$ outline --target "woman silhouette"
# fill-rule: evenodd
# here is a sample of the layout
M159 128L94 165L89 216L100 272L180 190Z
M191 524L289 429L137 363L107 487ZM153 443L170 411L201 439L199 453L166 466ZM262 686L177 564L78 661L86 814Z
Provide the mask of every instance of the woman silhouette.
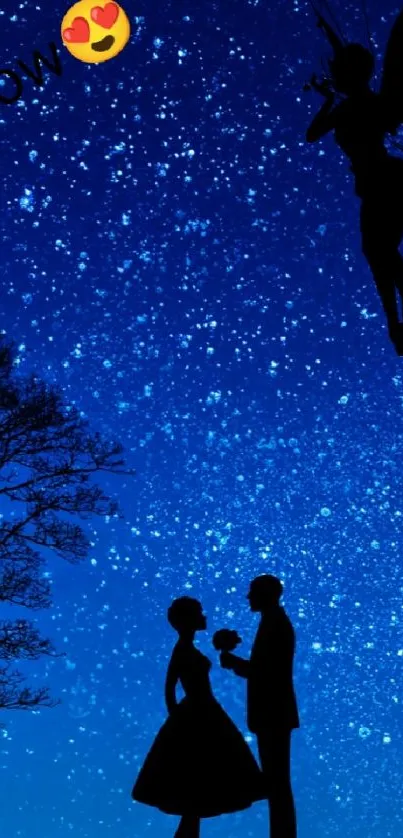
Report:
M168 814L182 815L176 834L176 838L199 838L201 819L246 809L255 801L265 799L260 769L240 732L213 696L209 679L211 663L194 645L195 632L206 629L207 623L200 602L185 596L173 601L168 611L169 624L180 634L169 663L166 680L165 695L169 716L159 732L148 754L132 791L132 799L155 807ZM176 702L175 687L179 680L186 695L180 702Z
M392 117L398 106L383 93L376 93L369 87L374 70L374 58L370 51L359 44L343 44L327 22L319 16L319 25L325 32L334 50L334 58L329 62L330 78L319 84L314 75L310 86L325 97L325 102L308 129L306 136L307 142L315 142L334 129L335 141L349 159L355 179L355 193L362 200L360 220L362 250L371 269L386 316L389 334L398 354L403 355L403 325L399 320L396 297L396 288L403 304L403 260L398 249L403 237L403 160L389 155L384 146L385 134L396 133L397 126ZM397 19L394 30L393 51L401 35L401 19ZM335 93L343 94L344 99L334 106Z

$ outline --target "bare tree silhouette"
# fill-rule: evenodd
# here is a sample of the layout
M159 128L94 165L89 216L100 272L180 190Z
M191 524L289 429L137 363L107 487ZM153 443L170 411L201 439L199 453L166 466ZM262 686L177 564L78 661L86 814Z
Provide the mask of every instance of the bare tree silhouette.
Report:
M43 574L46 549L71 563L78 563L87 557L89 542L82 527L65 518L73 515L85 520L93 516L120 516L117 503L108 499L101 488L89 481L93 474L104 472L133 476L134 470L124 471L123 448L119 443L104 441L99 433L91 434L85 421L75 407L65 405L60 392L33 375L25 378L17 373L14 362L16 354L15 347L1 338L0 343L0 501L3 510L11 509L8 520L4 514L0 515L0 603L37 611L51 606L51 589L49 580ZM0 621L0 685L0 709L26 710L41 706L53 707L60 702L52 699L46 686L35 690L23 685L26 677L11 666L16 660L35 660L44 655L58 656L50 640L44 639L28 620L18 619Z

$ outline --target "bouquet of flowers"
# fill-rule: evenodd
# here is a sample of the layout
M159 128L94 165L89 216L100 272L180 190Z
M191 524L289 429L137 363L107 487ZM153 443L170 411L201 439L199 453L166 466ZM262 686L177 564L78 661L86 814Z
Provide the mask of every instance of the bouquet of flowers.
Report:
M236 631L227 629L222 629L215 632L213 636L213 644L216 650L222 652L232 652L242 641Z

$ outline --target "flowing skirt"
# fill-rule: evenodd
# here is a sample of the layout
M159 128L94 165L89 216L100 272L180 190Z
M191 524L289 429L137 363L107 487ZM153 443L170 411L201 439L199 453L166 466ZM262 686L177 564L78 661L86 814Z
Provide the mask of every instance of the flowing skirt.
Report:
M133 800L155 807L168 814L182 815L191 814L204 818L240 811L251 806L253 802L267 798L263 785L263 777L255 759L241 733L217 701L212 697L201 704L184 698L160 729L141 769L132 791Z

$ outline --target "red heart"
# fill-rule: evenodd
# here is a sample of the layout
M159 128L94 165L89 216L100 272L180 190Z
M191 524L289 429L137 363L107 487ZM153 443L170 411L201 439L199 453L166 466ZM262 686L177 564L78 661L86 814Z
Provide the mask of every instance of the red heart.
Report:
M74 43L84 43L90 41L90 28L88 23L84 17L76 17L73 21L71 27L64 30L63 33L63 37L67 42Z
M104 8L98 6L91 9L91 19L96 23L104 28L109 29L113 26L117 19L119 14L119 8L117 4L113 2L108 2Z

